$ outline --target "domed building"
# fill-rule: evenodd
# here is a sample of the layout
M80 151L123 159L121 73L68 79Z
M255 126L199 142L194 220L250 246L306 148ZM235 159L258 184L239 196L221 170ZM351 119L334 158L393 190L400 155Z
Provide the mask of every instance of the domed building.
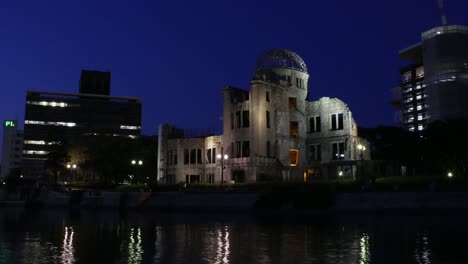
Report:
M305 62L297 53L284 49L273 49L263 54L258 58L252 80L250 90L246 90L228 86L223 89L224 100L223 105L223 134L218 136L199 137L175 136L177 129L168 125L161 125L159 133L158 162L159 167L158 176L159 181L171 183L184 182L190 183L197 182L217 183L222 182L291 181L305 181L317 178L356 178L357 160L370 159L368 142L358 137L356 124L349 108L344 102L336 98L325 97L313 102L307 101L309 76Z

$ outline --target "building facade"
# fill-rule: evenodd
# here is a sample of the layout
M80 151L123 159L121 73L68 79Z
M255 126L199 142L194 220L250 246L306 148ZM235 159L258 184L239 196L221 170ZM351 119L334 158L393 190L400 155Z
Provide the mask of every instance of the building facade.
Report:
M217 136L189 138L173 133L176 129L167 125L161 125L159 133L159 143L158 156L159 162L158 180L169 182L222 182L289 181L306 181L315 177L323 177L332 178L341 176L354 178L356 174L356 160L370 159L368 143L357 136L357 127L349 107L339 99L326 97L312 102L308 101L308 74L306 64L295 52L282 49L275 49L263 54L258 58L250 90L245 90L233 87L224 87L223 92L223 134Z
M401 78L400 93L400 109L402 126L409 131L422 131L431 122L439 120L468 119L468 27L456 25L445 25L434 28L422 33L422 41L401 51L400 58L409 61L408 65L400 69Z
M13 169L20 169L21 167L22 154L23 142L23 131L19 130L17 120L5 120L3 123L3 138L2 149L1 170L0 179L4 179L9 176Z
M141 135L141 98L102 95L102 91L106 89L95 84L107 84L107 76L111 73L102 75L106 78L101 82L80 80L80 91L97 92L93 93L67 93L40 91L27 91L26 99L24 129L23 172L26 177L41 177L44 171L44 165L48 155L59 144L70 137L97 135L120 136L134 138ZM83 87L86 83L94 84L89 90ZM82 73L82 77L87 75Z

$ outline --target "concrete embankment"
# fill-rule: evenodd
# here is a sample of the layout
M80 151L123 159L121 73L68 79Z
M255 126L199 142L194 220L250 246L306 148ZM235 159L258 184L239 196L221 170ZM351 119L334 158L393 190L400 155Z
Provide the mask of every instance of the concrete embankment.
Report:
M176 192L170 193L159 193L153 196L144 203L143 207L147 208L168 209L180 210L183 209L201 209L224 210L245 210L254 209L260 194L256 193L192 193Z
M453 209L468 210L468 193L462 192L394 192L390 193L377 192L373 193L341 193L336 195L336 197L334 209L340 211L357 211L380 210L407 209L448 210Z
M247 210L258 210L258 202L263 196L259 193L245 193L225 192L207 193L185 192L164 192L160 193L138 192L75 191L64 192L46 191L41 193L35 203L44 207L70 207L90 209L102 209L106 208L115 209L120 208L124 209L163 210L175 210L179 211L190 210ZM362 192L360 193L339 193L331 196L331 206L317 210L313 208L298 208L286 197L279 202L268 206L269 210L283 209L292 210L299 209L303 212L311 211L344 212L407 210L468 210L468 193L461 192ZM24 206L24 201L0 199L0 206ZM286 195L278 192L277 196ZM3 198L8 197L3 194Z

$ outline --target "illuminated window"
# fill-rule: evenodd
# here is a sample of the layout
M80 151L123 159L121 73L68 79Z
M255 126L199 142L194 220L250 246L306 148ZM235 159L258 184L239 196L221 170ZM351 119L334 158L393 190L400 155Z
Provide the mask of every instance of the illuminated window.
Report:
M29 120L25 120L25 124L38 125L44 125L61 126L72 127L76 126L76 123L70 122L57 122L41 121Z
M126 125L122 125L121 124L120 129L133 130L140 130L141 128L141 126L132 126Z
M295 149L291 149L290 152L290 166L297 166L299 162L299 150Z
M416 69L416 78L423 78L424 76L424 67L420 67Z
M310 145L310 154L311 160L316 161L320 161L321 159L321 145L319 144L312 144L314 145Z
M40 145L44 145L46 144L45 141L39 140L26 140L25 139L24 144Z
M411 71L409 71L402 74L402 82L407 82L411 80Z
M340 114L332 114L331 117L331 129L334 130L339 130L343 129L344 125L344 124L343 118L344 119L343 113L338 113Z
M419 125L418 128L419 131L422 131L424 129L423 125Z
M332 159L335 160L340 160L345 159L345 146L344 142L335 142L337 143L332 143Z
M290 97L289 97L288 104L289 109L296 109L297 107L297 103L296 98Z
M310 117L309 120L310 129L310 133L320 132L321 130L321 120L320 116L316 116L314 117Z
M422 99L422 95L420 94L419 93L416 97L416 100L418 100Z
M423 106L422 108L422 105L417 105L417 109L416 107L417 110L422 110Z
M415 127L413 126L411 127L409 127L409 131L412 131L412 133L415 129Z
M51 101L53 102L43 101L27 101L27 104L34 105L44 106L51 107L58 107L62 108L70 106L67 103L63 102L57 102Z
M47 151L37 150L25 150L24 149L23 154L39 155L46 155L50 152Z
M423 120L423 115L418 115L417 118L419 120Z
M290 124L290 136L294 138L297 138L299 133L298 122L291 121Z

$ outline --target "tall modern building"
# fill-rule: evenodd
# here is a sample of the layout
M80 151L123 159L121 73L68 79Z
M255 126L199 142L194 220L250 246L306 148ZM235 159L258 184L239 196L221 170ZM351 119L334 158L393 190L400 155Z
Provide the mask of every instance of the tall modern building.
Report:
M27 91L24 130L23 169L24 175L28 177L38 177L43 174L45 161L48 155L58 143L70 137L100 135L129 137L134 138L141 135L141 99L133 97L109 96L110 73L91 72L83 71L80 82L80 90L88 93L68 93L41 91Z
M370 158L368 143L357 136L357 126L349 107L342 101L336 98L324 97L312 102L307 100L309 76L305 62L294 52L283 49L275 49L263 54L258 58L250 90L228 87L223 88L223 135L200 137L189 137L181 135L180 131L168 125L160 125L158 152L158 180L168 182L216 182L227 181L244 182L281 180L290 181L301 181L321 176L329 178L342 177L355 177L357 160Z
M18 126L18 122L15 120L5 120L3 123L3 138L2 149L1 170L0 179L3 179L8 176L13 169L19 169L21 166L22 153L23 141L23 131L19 130Z
M400 69L401 76L400 95L400 105L402 126L410 131L421 131L431 122L438 120L468 119L468 27L457 25L446 25L434 28L422 33L422 40L418 43L400 51L400 58L409 61L408 65Z

